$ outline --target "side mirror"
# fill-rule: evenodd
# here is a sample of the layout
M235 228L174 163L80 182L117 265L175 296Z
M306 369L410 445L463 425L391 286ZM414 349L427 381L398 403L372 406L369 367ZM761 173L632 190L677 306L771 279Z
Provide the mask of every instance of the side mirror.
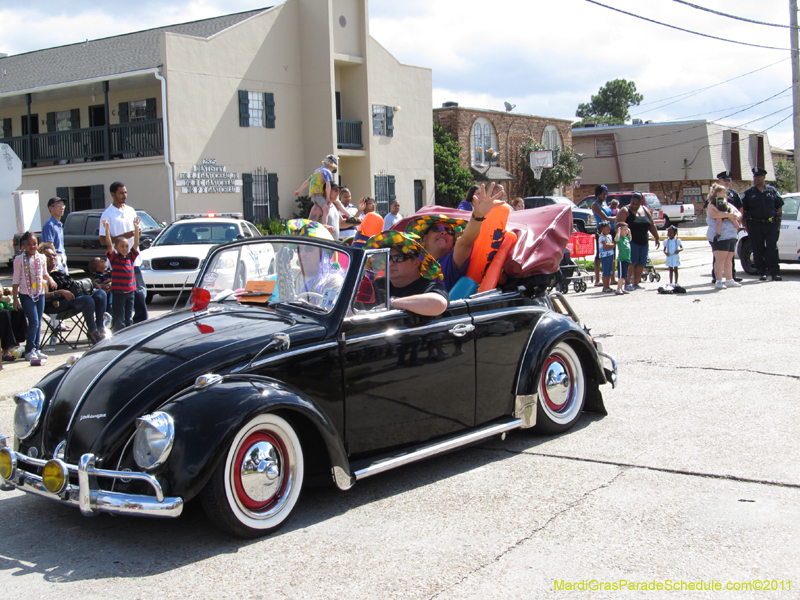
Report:
M142 250L150 248L152 245L153 240L150 238L145 238L141 240L140 241L139 246Z
M160 224L161 229L162 228L166 228L167 227L167 223L162 221Z

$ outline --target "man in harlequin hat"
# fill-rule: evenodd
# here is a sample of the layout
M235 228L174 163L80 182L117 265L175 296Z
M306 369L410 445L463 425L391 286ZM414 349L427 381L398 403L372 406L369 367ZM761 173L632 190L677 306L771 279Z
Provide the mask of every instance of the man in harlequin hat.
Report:
M391 308L405 310L427 316L435 316L445 312L449 302L449 295L441 281L442 277L440 266L419 242L417 236L392 230L388 230L370 238L364 249L390 248L389 263L389 291L391 298ZM376 287L380 288L380 278L376 283Z
M425 215L412 220L407 224L406 231L419 236L422 245L441 267L444 287L449 291L461 277L466 275L473 246L480 232L482 222L489 211L496 205L504 204L501 198L504 192L500 191L493 195L494 187L493 182L487 191L483 184L473 197L473 210L472 217L468 222L462 219L450 218L443 215Z

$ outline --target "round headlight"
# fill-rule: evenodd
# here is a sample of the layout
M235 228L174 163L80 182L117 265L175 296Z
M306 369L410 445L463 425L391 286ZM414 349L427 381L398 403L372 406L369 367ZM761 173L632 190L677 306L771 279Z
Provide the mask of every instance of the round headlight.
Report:
M68 483L68 473L66 465L60 460L55 459L47 462L44 467L42 473L42 481L46 489L50 492L56 494L60 493L64 490Z
M16 408L14 418L14 427L15 433L18 439L23 440L29 437L35 430L38 425L43 410L45 397L43 392L37 388L34 388L15 395Z
M7 448L0 448L0 478L8 480L12 478L16 469L16 458L12 452Z
M174 440L174 421L169 414L162 412L156 412L137 419L137 429L134 436L133 451L133 456L138 466L145 470L156 468L166 461L172 448Z

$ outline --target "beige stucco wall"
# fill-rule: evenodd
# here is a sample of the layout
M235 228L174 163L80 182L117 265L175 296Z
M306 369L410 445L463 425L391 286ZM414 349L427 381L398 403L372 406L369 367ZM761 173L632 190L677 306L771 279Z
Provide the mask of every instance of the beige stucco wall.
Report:
M430 69L401 64L373 38L369 38L368 53L369 93L370 113L372 103L400 107L394 114L394 137L372 136L371 115L365 132L370 138L369 152L372 172L376 174L383 170L396 177L396 194L401 206L401 214L414 213L414 180L422 180L425 184L425 204L434 204L433 144L431 116L432 112L432 74Z

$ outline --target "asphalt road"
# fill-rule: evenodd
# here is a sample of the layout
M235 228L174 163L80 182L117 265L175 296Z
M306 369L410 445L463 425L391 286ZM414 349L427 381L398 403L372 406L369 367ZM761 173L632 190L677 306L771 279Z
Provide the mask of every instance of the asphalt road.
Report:
M658 295L655 284L625 297L599 293L599 288L566 297L619 364L619 385L603 389L609 416L584 415L575 430L558 437L540 437L524 431L359 482L352 490L318 489L305 491L291 521L274 536L249 542L224 537L209 526L202 511L191 505L180 519L159 521L104 516L84 519L78 511L20 493L0 493L0 587L8 598L74 597L101 598L486 599L691 597L696 598L800 597L800 428L797 299L800 294L800 266L785 268L783 283L760 283L749 277L741 289L714 291L710 284L710 252L705 242L687 242L680 276L687 295ZM28 386L36 369L17 363L0 374L0 431L10 433L13 407L7 395ZM684 586L683 591L568 591L567 582L600 582ZM687 590L700 582L723 587L717 592ZM765 581L778 590L762 591ZM756 589L741 591L742 582Z

